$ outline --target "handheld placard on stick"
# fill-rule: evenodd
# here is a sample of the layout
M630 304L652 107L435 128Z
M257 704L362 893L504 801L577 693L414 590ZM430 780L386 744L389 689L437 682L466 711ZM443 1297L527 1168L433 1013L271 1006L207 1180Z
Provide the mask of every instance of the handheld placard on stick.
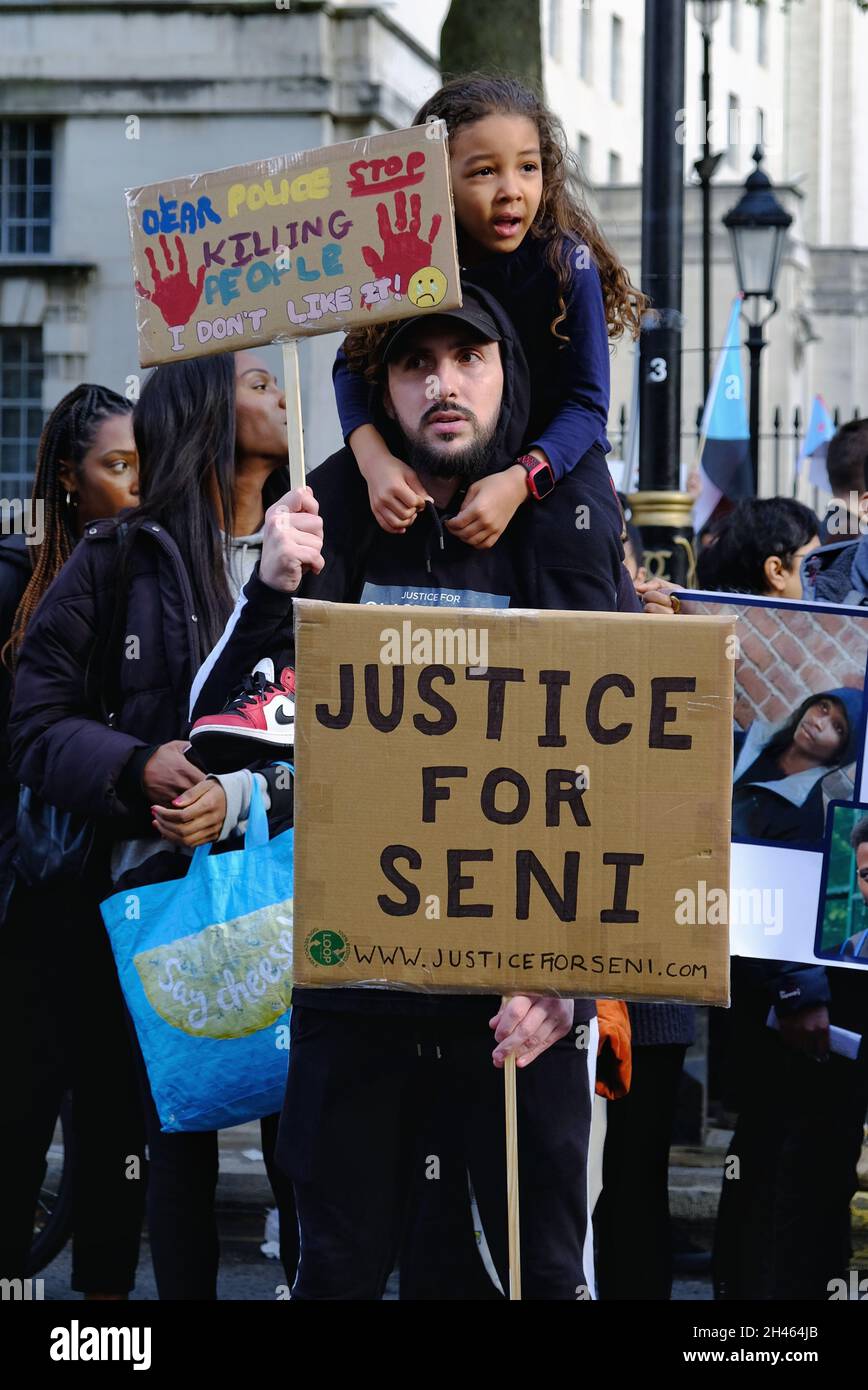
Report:
M292 339L283 343L282 353L287 419L288 460L291 485L294 490L305 486L305 474L303 428L298 350L297 339Z
M509 1300L521 1300L518 1163L517 1115L516 1100L516 1056L512 1052L506 1059L504 1069L506 1140L509 1277Z

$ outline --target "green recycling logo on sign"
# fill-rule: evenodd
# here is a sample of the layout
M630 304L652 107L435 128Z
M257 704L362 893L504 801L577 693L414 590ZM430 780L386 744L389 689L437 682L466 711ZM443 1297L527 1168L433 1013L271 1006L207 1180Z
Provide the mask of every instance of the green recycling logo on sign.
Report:
M320 929L313 932L306 938L305 949L308 959L315 965L326 967L345 964L350 942L342 935L335 930Z

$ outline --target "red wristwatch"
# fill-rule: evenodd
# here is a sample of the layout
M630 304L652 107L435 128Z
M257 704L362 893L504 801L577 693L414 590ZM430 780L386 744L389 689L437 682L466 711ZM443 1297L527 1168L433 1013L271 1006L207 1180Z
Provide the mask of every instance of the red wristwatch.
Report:
M535 500L540 501L551 493L555 487L555 481L551 465L546 461L540 460L529 454L523 454L516 459L516 463L522 465L527 471L527 483L528 491Z

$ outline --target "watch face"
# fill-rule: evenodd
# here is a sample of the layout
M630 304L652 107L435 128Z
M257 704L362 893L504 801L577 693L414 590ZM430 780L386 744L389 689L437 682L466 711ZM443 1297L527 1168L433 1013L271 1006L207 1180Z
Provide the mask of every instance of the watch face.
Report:
M538 462L536 467L529 477L530 486L536 497L541 500L554 490L555 483L550 465L543 462Z

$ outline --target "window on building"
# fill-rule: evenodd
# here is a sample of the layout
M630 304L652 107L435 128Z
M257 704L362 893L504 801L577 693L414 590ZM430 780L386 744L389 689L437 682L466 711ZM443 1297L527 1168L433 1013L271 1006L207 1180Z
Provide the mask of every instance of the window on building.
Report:
M727 161L734 166L738 164L738 152L741 139L741 118L740 101L736 94L730 93L728 97L726 138L727 142Z
M612 99L620 103L623 99L623 20L618 16L613 14L611 28L610 83L610 91Z
M768 10L766 4L757 10L757 60L760 65L768 66Z
M548 0L548 51L551 58L559 59L561 52L561 0Z
M579 13L579 74L583 81L590 82L592 73L592 49L593 33L592 0L582 0Z
M582 174L586 177L590 177L591 147L590 137L587 134L579 132L577 139L577 152Z
M622 182L622 157L618 152L610 151L608 157L608 181L612 184L617 184Z
M52 127L48 121L2 120L0 124L0 253L46 253L50 251L52 184Z
M730 0L729 8L730 16L730 44L733 49L737 51L740 49L741 39L741 0Z
M44 421L42 403L43 359L41 330L30 328L0 328L0 489L4 498L26 498L30 493L37 446Z

